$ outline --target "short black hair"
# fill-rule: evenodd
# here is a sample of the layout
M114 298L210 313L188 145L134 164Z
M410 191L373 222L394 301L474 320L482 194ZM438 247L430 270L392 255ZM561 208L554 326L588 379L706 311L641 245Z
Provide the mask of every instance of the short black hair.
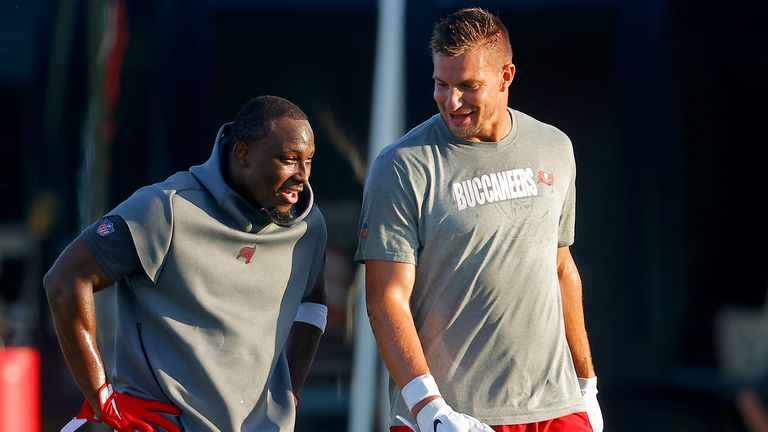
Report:
M307 115L297 106L293 103L281 97L269 95L254 98L250 100L240 109L235 118L232 127L231 144L241 141L248 143L255 143L267 137L271 130L273 121L285 118L288 119L309 121Z

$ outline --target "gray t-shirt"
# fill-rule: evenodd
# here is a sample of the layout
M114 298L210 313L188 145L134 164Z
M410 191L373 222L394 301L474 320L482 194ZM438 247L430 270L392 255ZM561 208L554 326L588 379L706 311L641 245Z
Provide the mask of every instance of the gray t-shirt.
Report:
M327 235L324 219L314 203L309 184L300 196L300 215L292 221L278 225L250 205L227 186L220 171L220 146L217 138L212 157L206 163L139 190L83 234L98 263L115 279L117 314L115 321L114 369L108 373L115 388L143 398L168 402L183 410L178 420L185 431L292 431L296 418L284 346L301 300L312 295L324 268L324 254Z
M520 112L509 109L513 124L510 134L499 142L471 142L453 137L437 114L382 151L373 163L365 185L357 260L382 260L417 264L415 285L410 301L412 315L430 368L446 401L454 408L492 425L511 425L545 420L584 410L564 328L562 303L556 264L557 248L574 243L575 167L571 142L565 134ZM392 417L397 414L410 418L398 388L392 386Z

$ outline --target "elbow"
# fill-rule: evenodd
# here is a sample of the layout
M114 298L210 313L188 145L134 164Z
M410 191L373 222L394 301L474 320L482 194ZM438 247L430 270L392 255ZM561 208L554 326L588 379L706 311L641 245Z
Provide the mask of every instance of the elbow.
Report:
M366 300L366 309L367 315L369 320L372 320L375 315L378 311L377 305L368 298Z
M46 296L50 298L51 296L56 294L57 278L55 266L54 266L44 275L43 280L43 288L46 294Z
M379 297L368 296L366 300L367 314L372 327L376 327L379 324L392 323L395 316L402 316L404 313L410 315L410 306L409 299L397 292L389 292Z
M66 283L67 278L63 275L61 269L60 271L55 264L45 275L43 279L43 287L50 306L52 307L57 304L64 302L68 296L74 290L66 288L72 285Z
M391 319L388 319L384 309L377 305L374 305L369 302L367 308L367 314L370 325L375 334L382 328L386 327L385 323L391 322Z
M368 318L371 325L375 325L375 323L381 320L386 312L386 308L384 307L382 299L378 298L371 298L369 295L366 299L366 309Z

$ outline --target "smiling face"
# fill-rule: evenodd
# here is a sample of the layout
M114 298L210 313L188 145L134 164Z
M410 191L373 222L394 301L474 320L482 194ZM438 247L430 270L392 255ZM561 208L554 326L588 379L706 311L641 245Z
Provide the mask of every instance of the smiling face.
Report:
M511 129L511 120L507 111L508 89L514 76L515 68L511 63L502 64L488 51L479 47L467 50L463 55L451 56L441 53L433 55L434 70L433 77L435 84L433 96L438 106L442 119L454 136L471 141L480 141L493 142L498 141L508 134Z
M236 184L235 190L254 204L268 210L275 209L282 213L288 213L292 206L298 202L298 194L302 191L310 176L312 159L315 151L314 136L308 121L282 118L272 121L270 133L260 141L247 144L243 142L236 143L233 151L235 172L233 178Z

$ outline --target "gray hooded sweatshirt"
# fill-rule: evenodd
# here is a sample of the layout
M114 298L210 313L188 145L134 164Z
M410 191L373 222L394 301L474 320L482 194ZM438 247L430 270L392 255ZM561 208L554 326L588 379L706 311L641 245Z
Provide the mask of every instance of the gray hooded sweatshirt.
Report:
M116 389L139 397L167 402L179 407L183 413L177 420L185 431L293 431L295 410L284 346L300 303L312 291L323 272L327 230L322 214L314 204L309 184L300 195L299 215L288 223L277 223L253 207L227 185L222 174L221 138L226 130L226 124L218 133L212 156L206 163L173 175L164 182L141 188L106 216L117 216L126 222L141 268L118 279L115 286L117 307L114 355L115 363L109 377ZM109 257L94 253L99 263L109 267Z

